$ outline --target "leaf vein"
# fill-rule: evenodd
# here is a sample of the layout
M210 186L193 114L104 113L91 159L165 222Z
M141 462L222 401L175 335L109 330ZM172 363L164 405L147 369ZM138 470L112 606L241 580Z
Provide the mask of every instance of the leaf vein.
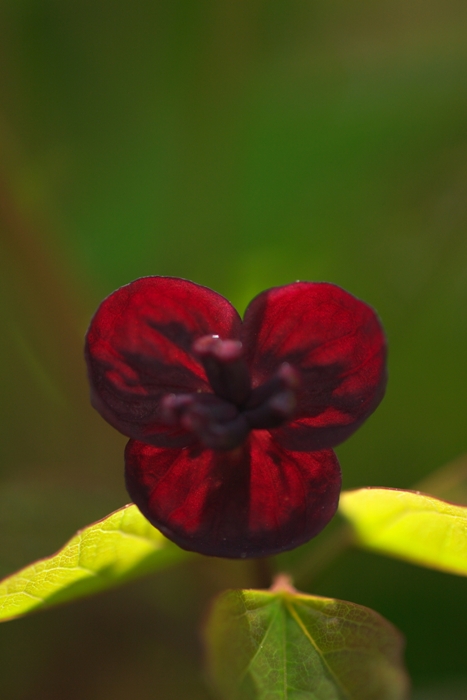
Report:
M322 659L323 663L339 689L348 700L352 700L352 697L347 689L342 684L332 668L328 663L325 657L325 653L320 649L302 621L298 613L291 602L287 599L286 604L288 609L292 617L298 625L304 635Z

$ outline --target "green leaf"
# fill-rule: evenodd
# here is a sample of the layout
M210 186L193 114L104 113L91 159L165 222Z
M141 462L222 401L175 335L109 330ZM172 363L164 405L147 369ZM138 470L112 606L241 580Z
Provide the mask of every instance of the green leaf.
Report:
M191 555L168 540L146 520L134 505L128 505L80 531L55 554L38 561L0 581L0 621L8 620L47 607L111 588L126 581L171 565Z
M206 636L208 655L208 672L214 686L225 700L402 700L408 697L408 681L401 659L403 643L402 637L392 625L374 611L355 604L332 599L300 594L289 586L265 591L245 590L224 592L215 602L207 623Z
M404 559L428 567L460 575L467 575L467 507L452 504L418 492L378 488L369 488L352 491L342 492L340 502L340 511L350 522L355 530L358 544L363 547Z

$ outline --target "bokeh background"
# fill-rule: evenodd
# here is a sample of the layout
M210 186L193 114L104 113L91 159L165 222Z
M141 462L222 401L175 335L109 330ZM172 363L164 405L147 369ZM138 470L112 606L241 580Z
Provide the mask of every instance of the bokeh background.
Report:
M78 528L127 503L122 481L122 448L125 441L89 408L82 354L83 334L99 301L117 287L145 274L183 276L222 292L241 310L261 289L299 279L332 281L375 306L386 326L390 347L390 381L386 399L373 417L339 452L346 487L373 485L408 487L467 450L467 4L460 0L56 0L0 0L0 575L5 575L39 557L53 552ZM95 598L0 626L0 696L6 700L153 700L208 700L213 697L203 677L200 629L210 597L223 588L255 585L250 564L200 558L195 562ZM371 606L393 621L407 636L407 661L418 700L467 698L465 635L467 627L467 580L363 553L350 551L315 579L309 590Z

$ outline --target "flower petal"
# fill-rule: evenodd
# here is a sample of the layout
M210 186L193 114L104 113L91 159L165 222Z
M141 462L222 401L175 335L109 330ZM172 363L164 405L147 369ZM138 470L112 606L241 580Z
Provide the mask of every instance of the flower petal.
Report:
M341 482L340 468L333 450L327 450L311 453L288 451L278 445L267 431L256 431L242 448L223 453L197 447L181 449L165 449L130 440L125 453L127 488L132 499L151 523L182 548L208 555L231 558L268 556L296 547L318 534L332 518L337 508Z
M339 287L328 283L297 282L289 285L268 290L257 296L246 310L242 337L247 357L252 373L253 385L257 386L272 376L283 362L289 362L301 374L301 386L298 393L298 406L294 421L274 431L275 438L286 448L294 450L316 450L335 446L350 436L375 409L383 397L386 384L386 343L383 329L373 309Z
M239 338L241 321L235 309L224 297L209 289L185 280L166 277L148 277L139 279L119 289L103 301L93 319L87 334L85 351L91 388L91 399L94 406L111 425L130 437L163 446L181 446L192 442L191 436L181 429L167 427L161 419L160 398L167 393L211 391L202 365L192 352L194 339L211 334L218 334L222 339Z

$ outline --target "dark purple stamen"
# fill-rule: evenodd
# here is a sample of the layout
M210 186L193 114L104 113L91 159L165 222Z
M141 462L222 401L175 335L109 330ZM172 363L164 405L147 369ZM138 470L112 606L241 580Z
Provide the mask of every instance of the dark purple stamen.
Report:
M248 368L243 357L242 342L235 340L222 340L217 336L203 336L195 341L193 348L194 353L198 355L205 369L209 381L216 395L238 405L243 404L248 398L251 392L251 383Z
M232 450L243 443L251 430L276 428L293 417L296 407L296 393L299 383L299 375L288 363L283 363L272 378L259 387L252 389L249 371L243 355L243 349L240 341L222 340L216 336L203 336L195 341L193 349L201 360L214 393L170 394L164 397L161 404L163 418L168 425L177 425L194 434L205 447L216 450Z
M299 374L287 363L283 363L271 379L253 390L245 407L244 415L252 429L267 429L279 426L291 418L296 408L296 394L299 384Z

